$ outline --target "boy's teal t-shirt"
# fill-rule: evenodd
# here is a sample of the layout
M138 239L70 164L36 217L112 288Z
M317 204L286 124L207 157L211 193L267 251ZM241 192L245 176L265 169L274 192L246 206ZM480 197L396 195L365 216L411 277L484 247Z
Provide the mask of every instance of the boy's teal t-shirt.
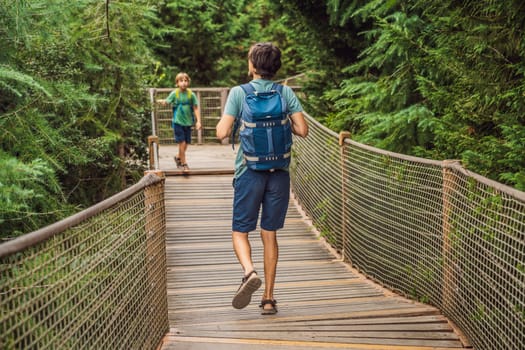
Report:
M179 96L178 101L176 95L176 89L170 93L166 99L166 102L170 103L176 107L175 115L173 117L173 122L180 125L185 126L189 126L193 125L193 106L198 106L198 101L196 96L192 91L191 96L191 103L188 97L188 92L186 89L185 91L179 90ZM181 105L177 105L178 102Z
M240 86L236 86L231 89L226 102L224 114L235 116L236 118L240 118L240 113L245 94ZM291 88L287 86L283 86L282 94L287 104L289 113L291 114L304 111L300 103L300 102ZM247 168L244 159L242 148L239 145L235 161L235 172L234 177L237 178L245 172ZM251 83L256 91L270 91L274 81L263 79L256 79L249 82Z

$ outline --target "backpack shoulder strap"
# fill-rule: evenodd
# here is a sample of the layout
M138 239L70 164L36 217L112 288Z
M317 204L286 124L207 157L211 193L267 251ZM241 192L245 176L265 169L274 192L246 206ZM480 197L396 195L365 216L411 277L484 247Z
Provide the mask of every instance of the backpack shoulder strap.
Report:
M275 83L273 83L271 90L275 90L279 92L281 95L283 91L283 85Z
M183 103L180 99L180 90L181 89L177 88L175 90L176 101L175 99L175 104L179 105L180 104L188 104L193 105L192 95L192 91L189 89L186 90L187 92L188 103Z
M246 83L239 86L242 88L246 95L250 94L255 92L255 90L251 83Z
M273 84L271 89L276 91L279 92L282 103L282 109L283 117L286 117L287 119L288 111L288 105L286 100L283 95L283 88L284 88L282 84L273 83Z

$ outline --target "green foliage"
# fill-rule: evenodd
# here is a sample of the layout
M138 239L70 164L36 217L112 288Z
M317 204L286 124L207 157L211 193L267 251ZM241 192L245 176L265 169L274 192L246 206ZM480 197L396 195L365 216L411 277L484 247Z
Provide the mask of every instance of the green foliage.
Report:
M46 224L75 207L89 206L120 190L141 177L146 156L146 137L149 132L148 101L143 89L150 86L173 86L174 76L180 71L189 72L195 86L231 86L247 81L247 49L256 41L272 41L283 49L283 65L276 80L306 72L301 96L305 109L336 131L348 129L356 140L398 152L436 159L460 159L470 170L525 190L525 155L524 53L523 38L525 15L520 1L497 2L490 0L475 1L385 0L326 1L228 0L216 3L205 1L140 0L132 2L70 1L60 0L14 1L0 0L0 125L0 160L6 177L2 184L22 196L33 191L42 200L33 206L21 200L18 210L3 209L11 222L23 222L21 218L32 217L27 227L13 226L13 231L19 232ZM15 182L18 166L47 187L28 187L28 181ZM36 164L47 169L33 174Z
M283 65L277 78L296 74L297 56L294 51L296 46L290 39L291 30L288 25L288 16L282 16L274 4L266 0L249 1L227 0L216 4L201 0L192 2L164 1L159 4L164 31L157 42L155 50L160 62L156 66L157 81L160 86L173 87L176 74L181 71L187 72L192 79L192 86L231 86L248 81L247 68L247 53L250 46L257 41L272 41L283 49Z
M20 91L18 86L22 86L26 88L38 89L45 93L46 93L47 97L51 95L39 84L30 76L11 69L9 67L0 65L0 88L8 93L21 97L24 94Z
M11 193L17 193L20 207L15 208L7 207L2 210L3 235L10 236L51 223L69 213L72 206L89 206L121 190L142 176L146 153L145 138L149 134L147 102L143 89L148 86L152 76L149 70L154 61L150 53L149 38L156 36L156 9L146 0L131 3L107 2L90 1L72 2L61 0L0 2L0 10L4 15L0 20L0 39L3 45L0 68L0 138L1 166L5 173L2 184L6 190L1 192L0 202L9 202ZM16 182L16 173L20 167L28 174L23 181ZM33 195L34 204L27 201L25 195ZM35 179L33 187L28 179ZM50 188L36 185L45 184Z
M63 216L71 213L71 209L60 204L60 184L54 175L53 169L43 159L35 159L30 163L26 164L0 151L0 190L0 231L13 236L22 233L38 229L43 222L52 223Z
M337 112L326 120L336 130L349 129L356 139L389 150L437 159L461 159L470 170L523 189L524 164L523 160L524 148L525 106L522 102L524 91L523 78L525 54L522 43L525 19L522 4L517 2L496 2L489 0L477 2L462 2L448 1L437 3L425 0L415 0L407 2L387 1L372 1L357 7L355 2L330 1L332 11L337 10L338 17L331 16L342 23L349 20L367 21L373 25L364 34L366 45L359 55L359 60L344 69L351 77L327 95L337 108Z
M333 102L326 98L325 92L335 88L349 75L342 69L355 61L362 47L363 40L359 38L359 32L368 26L367 22L349 20L339 11L339 7L331 1L324 2L314 1L293 0L284 2L280 1L271 1L275 4L277 13L284 13L281 20L288 31L287 52L293 59L297 71L306 73L306 79L302 87L302 93L304 94L303 107L311 114L322 120L336 110L333 106Z
M237 23L229 22L239 14L244 2L228 0L217 3L213 3L202 1L162 1L159 5L162 23L165 29L163 34L157 42L156 52L160 59L163 78L160 82L161 86L173 86L175 75L181 71L187 72L192 79L194 86L208 86L220 79L220 70L232 65L227 58L234 51L242 49L243 32ZM236 21L242 21L242 17Z

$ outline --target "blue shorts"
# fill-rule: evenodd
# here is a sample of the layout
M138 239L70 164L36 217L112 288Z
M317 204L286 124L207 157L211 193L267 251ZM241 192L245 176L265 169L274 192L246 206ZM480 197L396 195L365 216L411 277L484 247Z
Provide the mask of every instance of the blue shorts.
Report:
M185 126L175 123L173 123L174 136L175 142L179 143L184 142L188 143L186 144L191 144L192 128L191 126Z
M259 212L262 205L262 210L260 226L263 229L269 231L275 231L283 227L289 202L290 190L290 177L288 171L280 170L272 172L247 169L240 177L234 180L234 197L233 210L232 231L247 233L256 229Z

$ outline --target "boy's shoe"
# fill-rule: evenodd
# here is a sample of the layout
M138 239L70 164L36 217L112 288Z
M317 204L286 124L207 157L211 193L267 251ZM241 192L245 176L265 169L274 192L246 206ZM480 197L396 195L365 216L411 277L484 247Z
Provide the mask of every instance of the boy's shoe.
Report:
M242 282L232 301L232 306L237 309L241 309L246 307L250 303L252 294L261 286L262 282L258 276L256 270L252 271L242 279Z
M174 159L177 167L179 168L183 166L179 157L175 156Z

